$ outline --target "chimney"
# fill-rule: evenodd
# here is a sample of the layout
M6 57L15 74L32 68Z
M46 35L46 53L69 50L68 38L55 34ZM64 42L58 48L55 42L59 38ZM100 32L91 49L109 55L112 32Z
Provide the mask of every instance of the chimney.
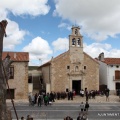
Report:
M103 52L99 54L98 58L100 61L104 61L104 53Z
M16 53L14 53L14 57L16 60Z

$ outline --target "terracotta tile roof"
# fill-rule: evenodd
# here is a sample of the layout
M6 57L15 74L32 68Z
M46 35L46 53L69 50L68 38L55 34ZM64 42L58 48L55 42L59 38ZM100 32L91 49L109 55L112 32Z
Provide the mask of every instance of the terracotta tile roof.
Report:
M120 64L120 58L104 58L104 61L101 61L107 64Z
M8 52L3 52L2 55L2 59L4 59L7 55L8 54L9 55L11 60L16 61L22 62L23 61L29 62L29 53L27 52L12 52L6 51Z

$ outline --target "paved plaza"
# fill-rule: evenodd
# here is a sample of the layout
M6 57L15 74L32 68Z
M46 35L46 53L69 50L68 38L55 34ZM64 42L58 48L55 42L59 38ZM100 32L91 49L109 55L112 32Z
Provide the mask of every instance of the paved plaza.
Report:
M119 96L114 95L110 95L109 97L109 101L106 101L106 96L105 95L103 96L96 96L95 99L91 99L93 98L89 99L89 103L116 103L120 102L120 100ZM74 100L68 100L67 98L64 100L56 100L57 103L75 103L73 102L77 103L81 103L82 101L85 102L86 101L85 97L77 96L76 96L72 99Z
M109 101L106 101L106 96L96 96L95 99L91 99L93 98L89 99L89 103L119 103L120 101L120 100L119 96L114 95L110 95L109 97ZM72 99L74 100L69 100L66 98L67 99L63 99L57 100L56 98L55 103L78 103L85 102L85 97L82 97L78 95L79 96L76 96ZM24 99L26 100L14 100L14 103L28 103L28 100ZM7 100L7 103L10 103L11 101L12 100Z
M74 118L74 120L76 120L76 118L78 115L80 110L79 106L82 101L85 102L85 97L75 96L73 100L68 100L67 98L63 100L55 100L55 101L52 106L48 105L47 107L43 105L41 106L43 107L38 107L36 104L35 107L31 106L29 106L28 100L14 100L14 101L19 118L22 116L25 116L26 119L26 115L30 114L34 119L35 120L63 120L64 117L68 115ZM109 101L106 101L106 97L104 96L96 96L96 98L94 99L89 99L90 107L88 117L89 119L87 120L111 120L116 119L114 120L119 120L120 114L120 103L119 96L114 95L110 95L109 97ZM13 119L14 120L16 120L15 114L10 100L7 100L7 104L12 113ZM108 114L107 116L103 116L107 114ZM112 115L116 115L118 116L114 116Z

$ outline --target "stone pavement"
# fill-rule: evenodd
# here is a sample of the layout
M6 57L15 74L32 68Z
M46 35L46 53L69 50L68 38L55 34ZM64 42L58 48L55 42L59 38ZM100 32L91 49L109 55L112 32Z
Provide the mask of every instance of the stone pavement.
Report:
M109 101L106 101L106 96L96 96L95 99L89 99L89 103L120 103L120 99L119 96L114 95L110 95L109 97ZM74 100L68 100L67 98L65 99L61 99L63 100L59 99L61 100L55 100L55 103L78 103L85 102L85 97L76 96L72 99ZM28 100L24 99L26 100L22 99L24 100L14 100L14 103L28 103ZM7 103L10 103L11 101L12 100L7 100Z
M109 101L106 101L106 96L96 96L95 99L90 98L92 99L88 99L90 100L87 102L92 103L116 103L120 102L120 100L119 96L114 95L110 95L109 97ZM72 99L74 100L68 100L67 98L64 100L56 100L56 103L78 103L85 102L86 101L85 97L76 96Z

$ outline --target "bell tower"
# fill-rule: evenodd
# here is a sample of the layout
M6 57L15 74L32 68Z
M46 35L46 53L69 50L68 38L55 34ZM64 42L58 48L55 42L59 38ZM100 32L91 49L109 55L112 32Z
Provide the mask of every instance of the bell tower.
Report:
M71 63L79 63L77 62L81 63L83 60L83 56L84 58L83 53L83 38L82 40L83 37L80 33L80 27L78 27L72 26L71 30L72 28L72 32L70 36L69 34L69 47L70 55Z

